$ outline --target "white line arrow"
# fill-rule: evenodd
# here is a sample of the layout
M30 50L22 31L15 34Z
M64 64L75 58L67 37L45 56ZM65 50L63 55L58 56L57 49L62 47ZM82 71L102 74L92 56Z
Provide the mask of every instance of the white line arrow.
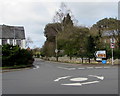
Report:
M94 75L90 75L88 76L99 78L97 79L103 80L105 78L102 76L98 76Z
M55 81L56 82L62 79L65 79L70 77L72 76L66 76L64 77L60 77L53 81Z
M80 83L73 83L65 84L61 84L61 85L74 86L81 86L86 84L90 84L97 83L100 81L94 81L90 82Z

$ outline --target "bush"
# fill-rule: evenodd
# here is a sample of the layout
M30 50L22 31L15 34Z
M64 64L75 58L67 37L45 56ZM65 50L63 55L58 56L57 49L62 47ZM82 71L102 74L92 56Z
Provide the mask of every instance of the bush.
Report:
M20 65L24 65L28 66L29 64L29 66L33 64L34 61L32 51L31 51L24 49L19 48L21 47L9 45L7 44L8 45L3 45L2 48L2 64L3 68L5 66L11 66Z
M120 59L120 49L113 49L113 53L114 59ZM107 56L108 60L110 58L112 58L112 49L108 49L110 50L107 50Z
M37 59L38 57L39 59L40 55L39 53L35 54L37 55Z

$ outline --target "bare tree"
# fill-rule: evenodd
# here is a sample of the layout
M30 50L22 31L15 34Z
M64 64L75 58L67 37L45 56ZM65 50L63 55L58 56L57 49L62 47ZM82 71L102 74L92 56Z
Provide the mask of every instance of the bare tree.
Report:
M30 44L34 43L33 42L31 38L32 37L27 37L26 42L26 47L30 47Z
M78 20L74 18L76 17L73 15L71 10L67 8L67 5L63 2L62 2L59 10L57 11L56 12L54 17L53 18L53 22L56 23L62 23L62 22L65 16L66 17L68 13L70 15L72 20L75 26L76 24L77 26Z

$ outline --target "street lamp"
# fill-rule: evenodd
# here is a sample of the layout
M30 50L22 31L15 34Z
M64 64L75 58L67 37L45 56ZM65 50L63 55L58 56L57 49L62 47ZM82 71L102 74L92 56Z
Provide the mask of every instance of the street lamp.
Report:
M55 51L56 55L56 61L58 61L58 51L57 40L57 33L56 35L56 39L55 37L56 41L56 47Z

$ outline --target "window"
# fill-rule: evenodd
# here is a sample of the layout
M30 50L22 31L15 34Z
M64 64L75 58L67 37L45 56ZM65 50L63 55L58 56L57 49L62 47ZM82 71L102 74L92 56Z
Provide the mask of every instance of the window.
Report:
M7 43L7 39L2 39L2 45L8 44Z
M22 46L21 45L21 40L16 40L16 45Z
M10 39L9 43L10 41L10 45L13 45L13 39Z
M106 43L106 39L104 39L104 43Z

